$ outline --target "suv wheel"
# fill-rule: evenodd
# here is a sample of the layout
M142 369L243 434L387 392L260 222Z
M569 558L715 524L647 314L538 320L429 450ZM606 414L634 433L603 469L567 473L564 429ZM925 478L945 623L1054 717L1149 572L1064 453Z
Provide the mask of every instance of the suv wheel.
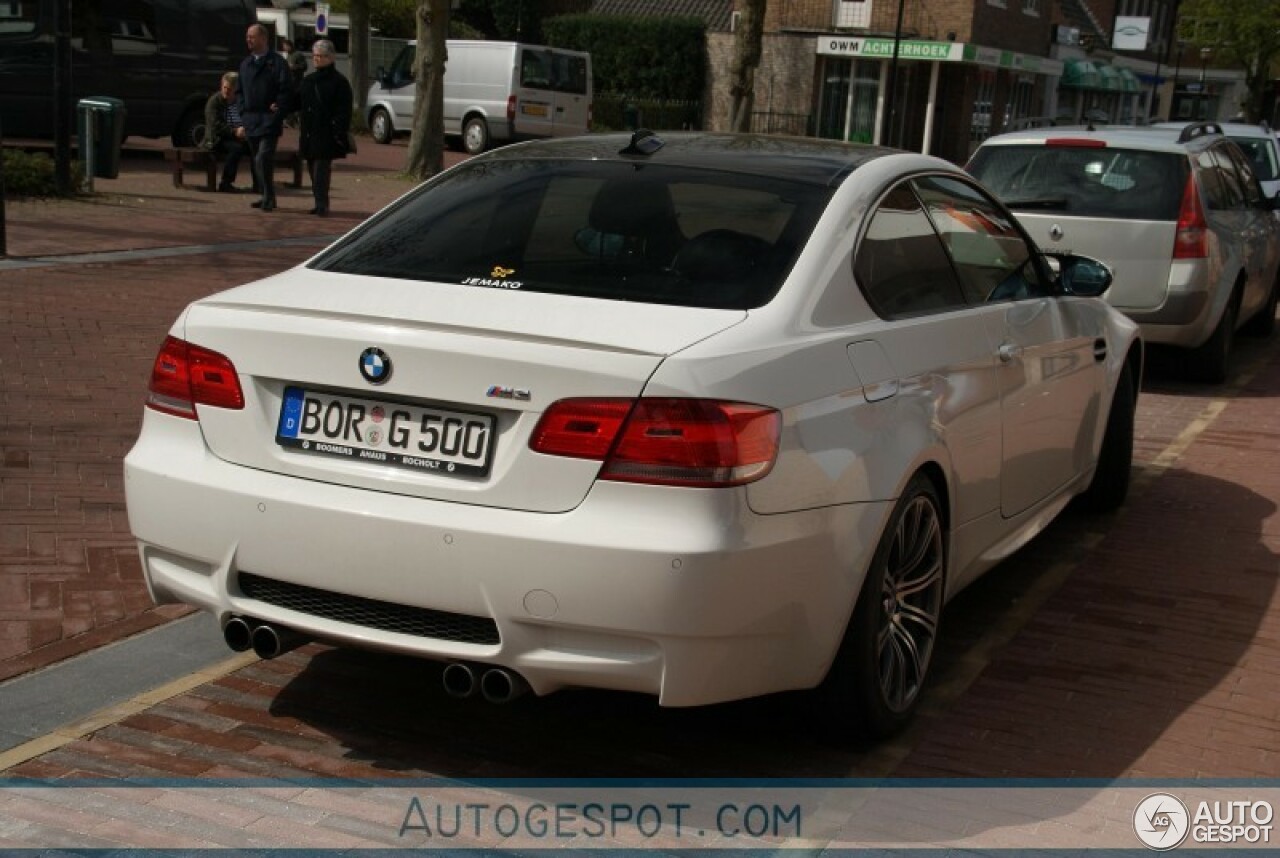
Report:
M1241 330L1252 336L1269 337L1275 330L1277 306L1280 301L1280 273L1273 283L1267 300L1255 316L1249 320Z
M1225 382L1228 374L1230 352L1232 345L1238 310L1236 298L1234 294L1229 301L1217 326L1208 340L1192 352L1192 372L1197 379L1204 382L1218 384Z

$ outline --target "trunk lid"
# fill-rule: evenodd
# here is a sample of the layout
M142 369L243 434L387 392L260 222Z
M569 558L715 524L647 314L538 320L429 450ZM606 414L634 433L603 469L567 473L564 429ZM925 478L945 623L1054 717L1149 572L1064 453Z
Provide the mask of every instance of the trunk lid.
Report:
M600 467L598 462L537 454L528 449L529 434L547 405L566 397L637 397L663 358L743 320L745 312L622 302L340 274L297 268L272 278L213 296L191 306L181 337L222 354L234 362L247 402L241 411L199 406L200 425L210 452L226 461L279 474L419 497L530 511L559 512L574 508L586 496ZM300 435L278 439L281 411L289 400L305 404L304 424L334 429L332 437ZM390 361L391 371L384 383L372 384L361 373L362 354L376 348ZM441 442L440 430L453 420L455 433ZM465 442L470 459L464 464L458 449ZM413 460L405 464L388 463L401 454Z

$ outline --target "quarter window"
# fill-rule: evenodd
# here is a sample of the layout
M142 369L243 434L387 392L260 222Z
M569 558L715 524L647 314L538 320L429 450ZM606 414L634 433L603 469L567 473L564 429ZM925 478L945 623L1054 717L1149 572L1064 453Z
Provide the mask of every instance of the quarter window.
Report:
M919 200L906 184L895 188L882 199L866 230L855 259L855 275L873 309L884 318L895 318L922 315L966 306L965 297L946 253Z

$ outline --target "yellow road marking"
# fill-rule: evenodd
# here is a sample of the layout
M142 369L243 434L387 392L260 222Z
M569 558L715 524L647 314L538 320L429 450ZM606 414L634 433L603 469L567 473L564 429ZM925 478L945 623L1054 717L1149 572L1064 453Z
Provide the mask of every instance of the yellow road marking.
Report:
M191 690L248 666L259 660L251 650L234 656L215 665L193 672L153 689L141 693L126 701L113 704L74 722L55 729L49 733L7 750L0 752L0 774L20 764L123 720L131 715L140 713L168 699Z

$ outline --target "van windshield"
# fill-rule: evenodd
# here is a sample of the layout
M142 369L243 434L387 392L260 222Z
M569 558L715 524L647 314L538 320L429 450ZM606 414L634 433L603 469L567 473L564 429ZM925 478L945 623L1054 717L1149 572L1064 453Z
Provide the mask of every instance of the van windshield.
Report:
M575 295L626 301L728 309L749 309L767 303L779 289L832 193L830 188L779 178L655 164L540 160L504 160L463 164L394 206L311 264L320 271Z
M994 145L980 147L966 169L1016 211L1051 211L1073 216L1134 220L1176 221L1189 168L1186 157L1176 153L1101 147L1027 145Z

